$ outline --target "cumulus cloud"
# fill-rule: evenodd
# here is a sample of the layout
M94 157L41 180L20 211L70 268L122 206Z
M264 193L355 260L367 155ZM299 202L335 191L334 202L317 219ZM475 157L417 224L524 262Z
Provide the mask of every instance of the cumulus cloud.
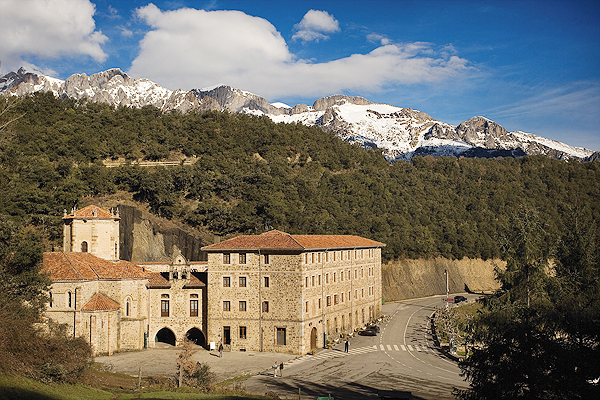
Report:
M298 59L289 50L285 41L273 25L265 19L254 17L238 11L206 11L187 8L170 11L163 11L151 4L137 10L137 15L152 28L142 40L139 56L133 61L129 73L133 76L147 77L166 87L188 89L205 87L220 82L270 98L289 96L318 96L354 90L372 91L392 85L441 81L467 70L467 60L454 56L445 57L437 53L432 44L424 43L388 44L377 47L367 54L354 54L347 57L323 63L315 63ZM305 27L329 27L329 32L338 29L336 25L308 18Z
M333 33L340 30L338 21L330 14L325 11L314 10L310 9L304 16L300 23L295 25L296 32L291 39L299 39L303 41L317 41L322 39L326 39L329 37L324 33Z
M1 0L0 8L0 57L2 64L2 70L6 72L17 69L22 65L31 65L31 57L39 59L84 55L89 56L100 63L107 58L107 54L102 50L101 46L108 38L99 31L95 31L95 23L92 17L95 12L95 6L89 0Z

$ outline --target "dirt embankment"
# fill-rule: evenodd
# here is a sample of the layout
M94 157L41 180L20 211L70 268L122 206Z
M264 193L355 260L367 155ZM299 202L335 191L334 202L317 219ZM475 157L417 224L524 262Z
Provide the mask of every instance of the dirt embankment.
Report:
M386 301L391 301L414 298L446 293L446 279L443 271L448 270L448 284L450 293L463 292L469 290L475 292L496 290L500 286L495 279L494 266L505 267L505 262L501 260L491 260L471 259L453 260L442 258L433 258L431 259L409 259L392 261L382 265L382 275L383 297Z

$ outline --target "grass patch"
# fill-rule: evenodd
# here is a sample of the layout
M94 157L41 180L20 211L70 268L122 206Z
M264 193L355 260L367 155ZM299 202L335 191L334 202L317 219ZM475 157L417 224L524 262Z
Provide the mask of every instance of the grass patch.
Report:
M44 384L28 378L0 373L0 400L109 400L147 399L162 400L174 399L187 400L199 399L214 400L224 400L269 399L269 397L239 393L203 393L191 388L185 388L169 390L146 388L140 390L134 389L137 382L137 378L124 375L93 370L92 375L86 375L86 380L96 380L94 387L81 384ZM120 383L128 383L127 387L120 385ZM120 386L109 386L116 384Z

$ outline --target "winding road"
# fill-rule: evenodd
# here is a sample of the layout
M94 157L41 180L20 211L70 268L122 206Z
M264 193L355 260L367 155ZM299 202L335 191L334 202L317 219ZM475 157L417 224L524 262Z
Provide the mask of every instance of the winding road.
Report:
M429 318L436 308L443 306L442 295L425 298L408 300L385 304L382 309L387 318L380 325L380 333L376 336L358 336L351 339L349 352L345 354L342 343L329 350L323 350L314 355L308 355L287 361L283 370L284 378L274 378L271 371L249 378L245 383L247 391L259 394L274 392L282 398L297 399L299 391L306 399L330 395L336 399L346 400L376 398L381 391L391 391L397 398L416 399L453 399L452 393L453 387L465 388L466 384L460 376L460 371L455 361L448 358L435 346L429 327ZM467 296L471 299L477 296Z

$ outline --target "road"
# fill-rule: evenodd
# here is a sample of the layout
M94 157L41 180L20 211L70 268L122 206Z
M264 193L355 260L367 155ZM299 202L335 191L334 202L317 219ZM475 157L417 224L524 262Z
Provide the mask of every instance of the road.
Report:
M245 380L246 389L250 392L258 394L272 392L283 398L298 398L299 389L306 399L328 395L345 400L377 398L379 391L394 391L396 395L403 395L410 399L453 399L452 392L453 387L465 388L466 384L459 375L459 369L454 361L448 358L438 350L433 342L428 325L430 316L437 307L443 306L442 295L385 304L382 309L387 318L380 324L381 332L376 336L358 336L351 339L349 353L344 353L343 344L319 352L315 355L308 355L289 360L284 364L283 377L274 378L270 370ZM467 296L471 299L477 296Z

